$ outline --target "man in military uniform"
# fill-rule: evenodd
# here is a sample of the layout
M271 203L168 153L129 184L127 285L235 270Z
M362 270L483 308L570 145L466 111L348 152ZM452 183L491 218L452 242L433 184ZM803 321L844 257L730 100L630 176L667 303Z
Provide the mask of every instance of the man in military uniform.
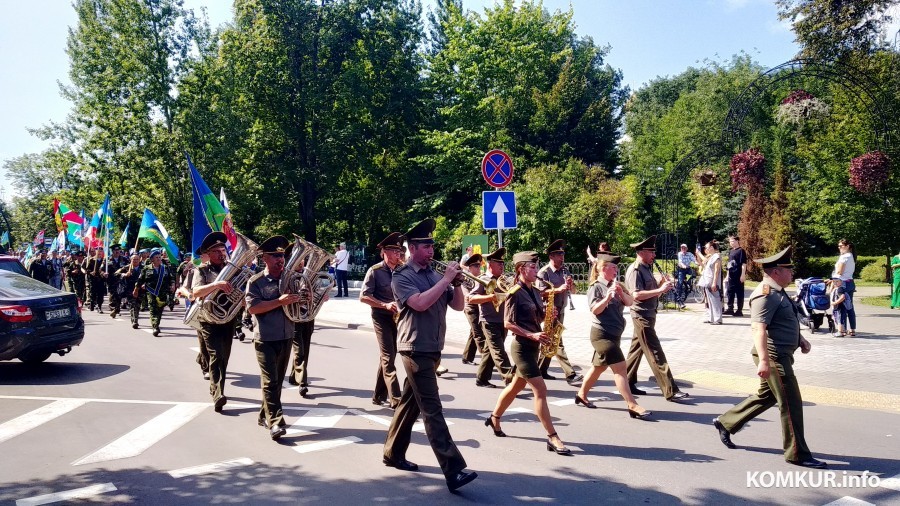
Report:
M119 314L121 306L121 302L123 294L120 290L121 286L118 271L128 264L128 260L122 256L121 247L117 244L110 246L111 256L106 260L107 265L104 266L104 270L107 274L107 288L109 295L110 317L114 318Z
M814 459L806 443L804 435L802 400L798 382L793 370L794 354L798 347L804 354L810 352L811 344L801 335L799 322L795 307L784 289L793 282L793 270L791 262L791 248L789 247L774 255L753 261L763 266L764 278L751 295L749 300L754 347L751 352L760 380L758 393L749 397L713 421L723 444L729 448L736 448L729 437L737 432L748 422L774 405L779 406L785 459L791 464L818 469L827 468L827 463Z
M422 413L428 439L443 472L449 489L453 491L475 479L478 473L465 471L466 462L453 441L444 418L437 381L436 371L445 339L447 305L459 312L464 307L459 264L451 261L443 275L436 273L431 267L434 250L433 232L436 221L427 218L405 234L410 254L409 261L395 270L392 280L392 287L399 310L398 349L406 374L403 391L389 428L383 455L383 464L405 471L417 471L419 466L405 459L413 426Z
M210 393L213 399L215 412L221 412L223 407L227 402L227 398L224 394L226 372L232 346L236 316L234 320L222 323L210 323L205 321L201 314L201 327L200 332L209 355ZM197 268L193 278L191 290L196 301L219 289L226 294L232 293L232 286L228 280L216 281L218 275L224 267L227 256L225 244L228 239L223 232L212 232L205 237L198 252L208 255L209 263Z
M67 261L64 267L70 292L74 293L84 304L86 295L85 290L85 272L83 268L84 253L79 249L73 253L71 258Z
M191 289L194 275L198 271L191 261L189 256L185 256L188 260L182 264L182 276L180 284L176 290L176 294L184 298L185 304L185 312L190 311L192 304L202 302L195 299ZM208 381L210 379L209 368L209 353L204 342L202 335L198 328L197 335L199 345L196 361L201 368L203 379ZM201 265L208 263L208 256L204 255L200 255Z
M294 324L284 312L284 306L298 302L300 298L300 294L281 294L280 283L285 264L285 250L288 246L288 240L282 236L273 236L260 245L266 269L250 278L245 298L247 310L256 321L254 333L254 345L261 374L262 404L258 417L258 424L269 429L271 439L277 440L286 433L281 397L282 387L291 351L292 341L294 334Z
M563 325L569 294L574 285L572 278L564 267L565 249L565 243L561 238L552 242L547 249L550 261L538 271L538 277L548 289L550 295L554 297L554 305L558 312L557 320ZM566 354L562 339L561 339L555 356L564 372L568 383L575 386L583 380L583 376L577 373L571 364ZM547 373L553 357L542 357L540 364L540 370L544 379L556 379Z
M168 300L168 295L174 289L173 285L174 275L162 264L161 251L155 250L150 255L150 265L143 268L133 291L132 295L136 298L142 291L146 292L146 296L148 303L152 328L154 337L160 335L160 326L163 310Z
M299 385L299 393L303 398L307 398L309 390L308 371L308 367L311 344L311 337L314 331L315 324L315 320L311 320L304 322L294 322L294 335L292 341L293 359L290 366L291 370L288 376L288 383L295 386ZM299 272L303 272L306 267L301 261L295 268ZM290 244L287 248L284 253L286 257L290 257L293 244ZM308 294L311 302L312 295ZM327 301L327 293L325 296ZM239 340L243 340L242 336Z
M141 264L146 267L151 264L149 259L152 249L145 248L138 251L141 259ZM143 294L139 301L140 303L140 311L148 311L148 300L145 294Z
M478 324L478 305L470 302L469 297L476 287L472 286L471 290L467 290L469 283L463 283L466 305L463 311L470 326L470 332L463 349L462 358L462 363L466 365L470 365L474 364L476 351L480 352L484 343L484 335ZM481 267L484 263L482 254L476 254L475 260L471 260L474 255L468 254L463 256L460 262L461 267L470 274L478 279L481 275Z
M164 252L162 256L162 262L168 272L170 272L173 280L173 285L177 286L178 279L177 266L173 266L167 254ZM166 301L166 305L168 305L170 312L174 311L175 300L175 295L174 290L168 293Z
M393 410L399 405L401 392L395 364L397 352L397 323L395 319L399 311L391 286L393 272L401 263L403 251L403 236L397 232L393 232L377 245L383 260L369 268L365 275L360 295L360 301L372 307L371 315L380 353L372 404L381 405L389 401L389 405Z
M507 334L507 330L504 326L502 304L498 312L494 305L495 301L503 296L498 294L500 289L495 288L494 293L488 295L484 285L478 284L468 296L466 301L478 305L479 315L479 323L484 336L485 343L476 376L476 382L488 382L492 375L492 369L496 368L502 379L507 384L513 379L513 368L505 347L505 341ZM486 283L496 283L503 274L505 264L504 259L506 248L500 248L483 257L488 261L488 273L480 278Z
M632 395L645 395L645 391L638 389L636 385L641 357L646 356L649 365L666 400L679 401L688 398L689 394L680 391L674 379L655 329L655 325L659 296L673 289L675 285L669 280L664 280L660 286L654 277L651 269L655 259L655 245L656 235L640 242L629 245L636 250L637 259L627 268L625 279L626 287L633 296L634 302L630 309L634 332L626 362L627 375Z
M140 262L140 257L137 253L131 256L129 264L119 269L116 273L120 283L122 292L128 302L132 327L137 330L139 323L139 319L140 305L138 301L140 294L140 290L136 290L136 286L141 273L144 268Z
M89 309L92 311L96 309L98 313L103 314L102 307L106 291L106 280L108 276L105 270L104 252L102 248L98 248L94 250L94 256L86 261L85 271L87 272L88 294L90 300Z

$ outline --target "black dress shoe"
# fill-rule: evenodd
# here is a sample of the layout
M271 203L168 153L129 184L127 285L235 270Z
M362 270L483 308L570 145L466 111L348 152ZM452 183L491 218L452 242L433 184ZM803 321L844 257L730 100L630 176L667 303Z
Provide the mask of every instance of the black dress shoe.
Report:
M475 362L472 360L468 360L463 358L462 361L463 364L468 365L475 365Z
M157 337L160 335L160 329L158 328L154 328L153 330L153 334L156 338Z
M476 380L476 386L480 387L489 388L499 388L498 386L493 384L488 381L484 381Z
M557 378L549 374L544 373L541 377L546 380L556 380Z
M227 397L223 396L216 400L214 404L214 408L215 412L220 413L222 412L223 407L227 402Z
M373 398L371 402L372 402L373 405L379 406L383 406L386 401L384 400L375 399Z
M137 323L133 323L132 326L133 329L138 329L139 325Z
M393 467L399 470L408 471L418 471L418 465L409 461L404 459L398 460L389 459L388 457L383 457L383 462L386 466Z
M293 386L298 386L299 384L299 383L292 374L289 378L288 376L288 383Z
M717 430L719 434L720 441L727 447L731 449L735 449L736 445L731 441L730 434L726 428L720 422L718 417L713 419L713 424Z
M674 393L673 396L665 400L667 400L673 402L682 401L680 400L685 400L689 398L689 394L685 392L679 392L681 391Z
M733 316L736 317L742 317L744 316L742 312L743 311L736 311Z
M277 441L281 437L287 433L286 428L275 425L270 430L270 435L271 439Z
M800 461L792 461L788 460L787 462L794 465L810 468L817 469L824 469L828 467L827 462L820 461L814 458L810 457L809 459Z
M306 387L301 387L299 390L300 396L304 398L307 398L308 396L308 388Z
M592 409L596 409L597 406L589 400L581 398L577 392L575 395L575 405L578 406L579 404L583 405L587 408Z
M205 380L209 380L210 378L210 376L208 372L203 372L203 379Z
M637 387L635 383L629 383L629 385L630 391L632 395L646 395L647 393L648 392L642 390Z
M569 375L566 379L566 380L569 385L574 386L579 384L584 380L583 375L579 374L575 374L570 376Z
M473 471L474 472L469 472L461 471L452 477L447 479L447 484L448 488L451 492L456 490L472 481L477 478L477 473Z
M557 433L554 433L548 436L547 446L547 450L557 453L557 454L566 456L571 455L571 450L564 446L557 446L552 443L552 438L557 436Z

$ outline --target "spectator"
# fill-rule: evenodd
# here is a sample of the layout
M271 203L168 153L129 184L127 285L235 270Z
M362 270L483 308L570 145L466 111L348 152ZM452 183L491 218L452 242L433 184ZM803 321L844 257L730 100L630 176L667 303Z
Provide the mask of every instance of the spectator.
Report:
M689 252L686 244L680 244L680 250L677 254L676 276L677 280L676 301L680 308L685 309L685 301L687 296L686 283L685 283L687 276L695 274L691 263L696 263L696 259L694 255Z
M49 263L46 259L46 251L40 250L37 258L33 259L28 268L29 275L33 278L46 284L50 284L50 270Z
M62 285L62 260L60 259L57 250L50 251L50 258L47 263L49 274L49 284L57 289L61 289Z
M727 300L728 302L727 309L723 314L739 317L743 316L742 310L744 303L744 286L746 275L747 255L740 245L740 239L733 235L728 237L730 248L727 266ZM737 300L736 311L734 303L736 298Z
M891 309L896 309L900 308L900 252L899 254L891 258L891 268L893 272L893 286L891 304Z
M461 258L460 262L460 265L465 265L467 260L471 257L473 253L473 249L472 245L470 245L466 247L465 252Z
M838 247L840 254L831 277L836 277L840 278L850 303L846 310L849 327L848 336L855 336L856 320L855 310L853 306L853 295L855 292L855 284L853 280L853 276L855 269L855 260L856 256L853 244L845 239L838 240Z
M704 322L714 325L722 324L721 272L721 260L719 252L719 246L717 241L712 240L705 244L706 256L698 251L698 256L703 264L703 269L699 283L699 286L705 290L708 308L707 311L707 318Z
M335 258L332 264L335 269L335 276L338 293L335 297L340 297L344 296L349 297L347 276L349 264L349 253L346 249L346 243L341 242L339 246L338 250L335 254Z
M598 246L598 253L611 253L611 249L607 242L600 242ZM596 260L592 253L590 246L588 246L586 250L587 256L587 264L593 264Z
M850 302L846 295L845 289L842 285L840 278L834 278L829 282L830 304L832 311L832 317L837 326L836 330L833 334L834 337L842 337L846 336L847 304Z

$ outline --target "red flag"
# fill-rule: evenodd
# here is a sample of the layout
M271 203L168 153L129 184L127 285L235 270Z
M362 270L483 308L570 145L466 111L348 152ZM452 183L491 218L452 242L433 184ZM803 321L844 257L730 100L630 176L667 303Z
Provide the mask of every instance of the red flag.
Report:
M38 247L43 245L44 241L44 238L45 230L41 230L35 237L33 242L34 246Z

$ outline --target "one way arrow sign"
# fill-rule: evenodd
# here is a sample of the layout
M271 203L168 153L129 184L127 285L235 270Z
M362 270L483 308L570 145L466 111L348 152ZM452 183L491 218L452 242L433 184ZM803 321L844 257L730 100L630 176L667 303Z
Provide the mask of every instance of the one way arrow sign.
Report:
M514 192L508 191L485 191L483 194L483 228L488 230L493 229L513 229L517 228L517 219L515 197Z

